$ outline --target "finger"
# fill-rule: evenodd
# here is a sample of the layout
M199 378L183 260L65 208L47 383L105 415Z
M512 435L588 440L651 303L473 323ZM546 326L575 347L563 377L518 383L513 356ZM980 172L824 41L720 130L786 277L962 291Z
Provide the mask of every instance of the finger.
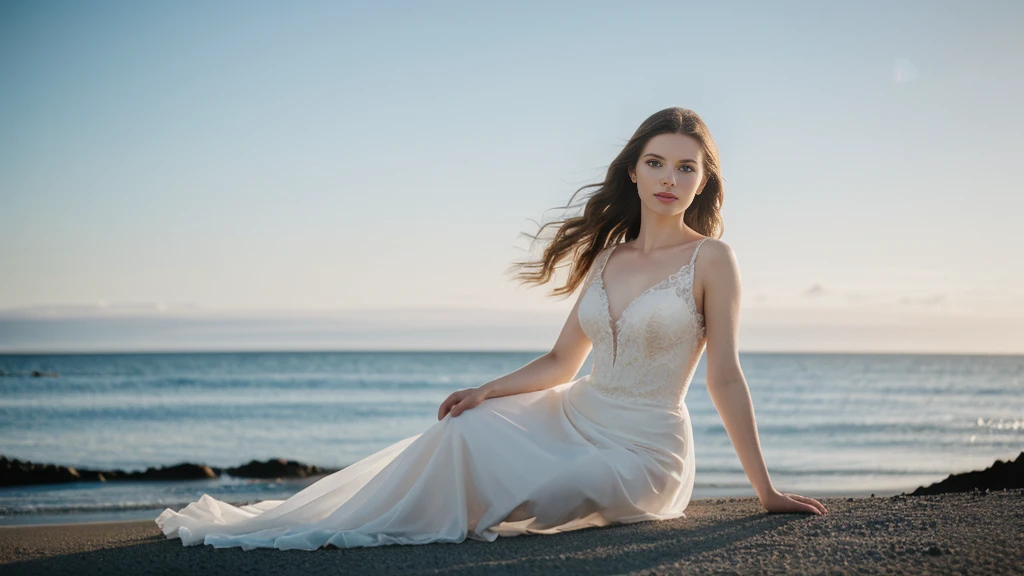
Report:
M827 515L828 512L824 505L812 498L807 498L806 501L823 515Z
M823 515L827 515L828 512L824 505L814 499L810 499L810 504L820 511Z
M458 403L458 399L454 394L446 398L441 407L444 413L447 414L451 409L454 405Z
M815 501L810 498L796 494L791 494L787 493L786 496L793 500L806 504L810 504Z
M458 415L474 407L476 405L467 399L464 399L457 404L453 409L453 417ZM457 414L454 410L458 410Z
M802 503L811 508L812 512L818 514L825 514L826 512L823 505L822 505L817 501L811 498L793 494L789 497Z

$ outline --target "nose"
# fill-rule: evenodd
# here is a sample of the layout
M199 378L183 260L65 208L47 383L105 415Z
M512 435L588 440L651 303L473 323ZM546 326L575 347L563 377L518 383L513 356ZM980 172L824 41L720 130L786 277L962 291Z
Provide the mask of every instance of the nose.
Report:
M672 171L668 171L662 178L663 185L668 186L675 186L675 179L674 175Z

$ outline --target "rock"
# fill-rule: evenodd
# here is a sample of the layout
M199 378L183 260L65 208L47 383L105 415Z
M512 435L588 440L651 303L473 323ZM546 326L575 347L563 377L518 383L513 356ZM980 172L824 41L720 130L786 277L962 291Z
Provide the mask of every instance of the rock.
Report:
M31 377L57 377L60 375L55 372L48 372L36 370L31 371Z
M924 487L919 487L910 495L930 495L955 492L976 492L980 495L987 495L989 490L998 490L1020 488L1024 488L1024 452L1021 453L1015 461L1005 462L998 460L990 467L980 471L975 471L959 474L952 474L940 482Z
M279 458L261 462L254 460L241 466L225 469L224 472L232 476L246 478L303 478L327 473L332 471L313 465L302 464L296 461Z
M125 478L129 479L152 480L182 480L197 479L216 478L220 475L210 467L205 465L189 463L184 463L173 466L156 468L149 467L145 472L134 472L126 475Z
M26 485L65 482L91 481L104 482L122 480L187 480L216 478L225 472L233 476L247 478L302 478L331 473L338 470L303 464L294 460L272 459L265 462L254 461L238 467L225 469L192 463L183 463L173 466L156 468L151 467L141 472L126 472L122 470L94 470L8 459L0 454L0 486Z
M119 471L115 472L85 469L79 469L80 479L82 481L97 481L101 482L106 481L108 473L112 475Z
M9 460L5 456L0 456L0 486L7 486L74 482L80 480L80 474L74 467L60 466L49 464L38 464L27 461Z

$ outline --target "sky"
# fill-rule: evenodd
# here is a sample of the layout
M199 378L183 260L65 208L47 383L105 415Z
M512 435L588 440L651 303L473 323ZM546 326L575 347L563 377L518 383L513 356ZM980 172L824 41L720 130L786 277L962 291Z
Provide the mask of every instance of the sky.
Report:
M0 11L0 351L156 348L546 348L552 345L575 299L548 295L566 276L542 287L521 287L508 271L511 264L540 255L525 235L557 217L578 187L601 181L609 164L645 117L671 105L694 109L706 122L721 152L725 188L723 237L735 252L742 276L740 351L851 351L1024 354L1024 176L1017 166L1024 155L1024 40L1019 33L1024 7L1020 2L519 2L7 2ZM217 338L202 324L181 324L221 319ZM367 327L390 326L370 337Z

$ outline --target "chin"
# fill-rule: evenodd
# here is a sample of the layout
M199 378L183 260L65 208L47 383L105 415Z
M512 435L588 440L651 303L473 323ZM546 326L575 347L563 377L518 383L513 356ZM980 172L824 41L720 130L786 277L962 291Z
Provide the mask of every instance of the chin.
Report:
M673 213L682 212L686 209L681 199L678 199L672 203L664 204L656 199L651 199L648 203L648 208L659 213Z

